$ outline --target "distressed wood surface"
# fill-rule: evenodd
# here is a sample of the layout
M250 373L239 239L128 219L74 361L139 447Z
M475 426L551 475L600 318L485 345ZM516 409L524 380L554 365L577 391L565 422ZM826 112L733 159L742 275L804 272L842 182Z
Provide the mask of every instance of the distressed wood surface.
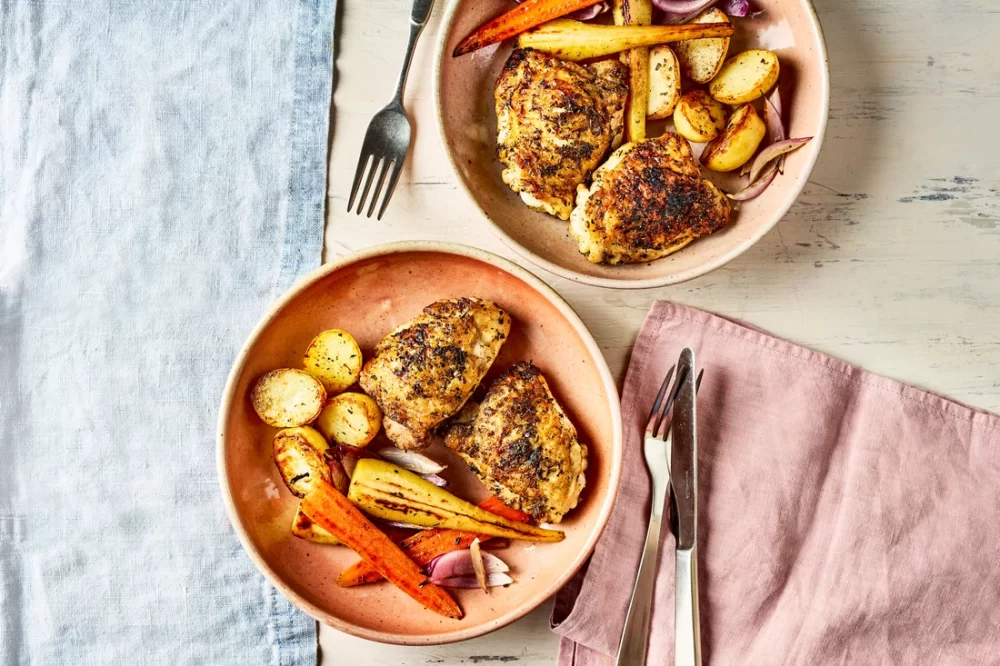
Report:
M619 380L635 335L653 299L668 299L747 320L774 333L896 379L923 386L978 407L1000 411L1000 133L992 126L1000 111L1000 66L995 43L1000 31L1000 11L989 0L815 0L827 40L832 82L830 123L822 153L807 188L782 222L743 256L707 276L675 287L629 292L585 286L552 276L520 259L493 236L456 185L439 140L432 105L433 44L444 1L439 1L414 60L406 102L415 124L415 144L392 203L381 223L343 212L368 119L389 99L406 39L409 3L404 0L348 0L342 2L325 255L330 258L376 243L409 239L433 239L465 242L511 258L546 280L570 302L591 329ZM323 627L320 636L324 664L417 666L427 664L508 664L542 666L555 663L557 640L548 629L545 606L510 627L478 640L431 648L398 648L366 642Z

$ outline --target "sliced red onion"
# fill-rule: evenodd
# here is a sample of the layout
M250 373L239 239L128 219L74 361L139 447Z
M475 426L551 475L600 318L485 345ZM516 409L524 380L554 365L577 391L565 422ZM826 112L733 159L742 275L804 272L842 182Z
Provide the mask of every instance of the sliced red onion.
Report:
M812 137L806 137L804 138L788 139L776 142L768 146L761 151L754 160L750 173L750 182L754 183L766 165L770 162L784 155L797 149L812 139Z
M777 84L770 96L764 96L764 115L770 142L773 143L786 139L782 115L782 103L779 88ZM778 159L778 171L783 174L783 170L785 158L783 156Z
M785 138L785 133L780 110L780 96L777 91L777 86L774 92L770 97L764 96L765 101L764 108L764 115L767 128L768 139L772 143L783 141Z
M758 196L765 191L777 175L778 172L775 164L773 162L755 183L753 182L745 188L735 193L726 195L731 199L737 201L744 201L752 199Z
M748 0L714 0L697 2L693 0L653 0L654 4L663 12L655 22L661 24L675 24L688 23L699 14L714 5L718 5L721 10L729 17L756 17L763 13L763 10L758 9ZM695 7L695 9L688 11L666 8L671 7L689 6Z
M699 14L703 11L716 4L720 0L652 0L655 7L660 10L663 14L658 23L670 25L675 24L685 23Z
M751 165L752 167L751 161L747 161L741 168L739 176L745 177L750 174Z
M424 526L423 526L397 521L385 521L385 524L394 527L411 530L423 530L428 529Z
M750 0L721 0L719 7L727 16L734 17L754 17L763 13L763 10L755 9Z
M474 575L475 571L470 550L464 549L449 552L433 559L427 566L426 571L435 583L439 580L456 576ZM481 551L485 574L498 573L505 573L509 571L508 565L498 557L488 552Z
M439 487L446 487L450 484L447 480L441 477L436 474L420 474L421 477Z
M579 21L587 21L595 18L609 9L608 5L604 2L598 2L598 3L573 12L568 15L568 17Z
M475 575L469 575L467 576L458 576L449 578L439 581L431 581L442 587L462 589L475 589L481 587ZM496 587L505 586L513 583L513 579L505 573L494 573L486 575L486 587Z
M420 453L413 451L406 451L393 447L386 447L376 448L376 453L382 458L405 469L421 474L437 474L444 470L446 466L442 465L430 458Z

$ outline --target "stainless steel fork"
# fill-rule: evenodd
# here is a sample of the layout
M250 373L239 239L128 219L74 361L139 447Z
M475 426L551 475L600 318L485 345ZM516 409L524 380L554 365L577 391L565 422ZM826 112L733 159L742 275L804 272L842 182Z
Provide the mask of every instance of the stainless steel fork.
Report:
M411 12L409 40L394 96L390 102L374 116L367 129L348 203L347 212L351 210L361 182L367 170L368 174L358 203L357 212L360 216L372 184L377 173L378 179L368 207L367 217L371 217L388 174L388 185L376 219L381 219L396 186L411 140L411 126L402 104L403 94L415 46L420 34L430 15L434 0L414 0Z
M670 367L659 389L647 422L643 448L645 462L651 478L652 492L650 515L646 539L617 655L616 666L644 666L646 659L652 597L654 592L664 505L669 483L669 457L671 446L670 414L680 386L686 377L682 373L670 387L676 366ZM696 391L700 387L702 372L696 378Z
M650 515L646 538L618 652L616 666L644 666L646 658L651 604L654 587L663 514L664 500L668 486L669 472L666 452L670 450L668 416L682 377L678 377L668 395L668 387L675 371L675 366L671 366L660 387L647 422L643 448L644 458L651 478L652 492Z

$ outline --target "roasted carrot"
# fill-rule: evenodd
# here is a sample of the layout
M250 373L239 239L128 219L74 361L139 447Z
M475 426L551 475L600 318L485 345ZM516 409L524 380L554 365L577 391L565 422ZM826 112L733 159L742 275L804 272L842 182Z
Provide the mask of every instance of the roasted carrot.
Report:
M461 619L462 611L452 597L443 589L429 582L419 566L415 563L350 502L345 496L328 483L317 483L315 489L308 493L301 503L301 510L318 525L334 535L363 558L388 580L425 607L449 618Z
M399 542L400 549L410 557L417 565L424 566L430 563L434 558L452 551L468 548L473 540L478 537L483 542L487 542L490 536L449 529L435 528L419 532ZM363 558L342 572L338 579L338 585L345 587L354 586L379 581L383 576L367 562ZM479 504L480 508L514 521L525 522L530 521L530 516L505 505L495 497L491 496ZM489 543L500 542L501 538L493 538Z
M503 503L500 499L494 496L491 496L479 504L479 507L492 513L516 522L527 523L531 522L531 516L517 509L509 507Z
M602 0L526 0L499 17L483 25L459 43L453 52L453 57L461 56L514 36L548 21L595 4Z
M423 567L437 556L456 550L468 548L473 540L481 535L456 530L436 528L419 532L400 542L399 547L416 565ZM365 560L361 559L341 573L337 581L340 586L347 587L370 583L382 580L383 575Z

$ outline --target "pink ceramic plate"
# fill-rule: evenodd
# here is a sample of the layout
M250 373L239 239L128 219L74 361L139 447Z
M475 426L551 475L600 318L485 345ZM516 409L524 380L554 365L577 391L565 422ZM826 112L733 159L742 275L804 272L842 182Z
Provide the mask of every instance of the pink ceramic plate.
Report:
M460 183L482 211L498 236L525 258L563 277L600 286L623 288L643 288L675 283L701 276L739 256L781 220L803 188L819 154L828 114L829 84L826 50L818 18L808 0L754 0L765 11L758 18L733 19L737 32L730 45L730 55L749 48L766 48L777 52L781 66L781 89L788 128L792 137L814 136L814 140L787 158L785 171L760 198L742 204L729 227L672 255L647 264L608 266L589 263L578 251L565 222L527 208L500 180L501 166L496 157L496 122L493 92L496 79L511 50L509 42L454 59L450 54L457 43L480 24L513 6L512 0L451 0L440 32L436 65L436 93L440 132ZM740 188L735 177L712 174L712 180L729 192ZM651 125L651 133L658 133L666 124ZM696 154L700 154L700 145L694 145Z
M621 417L616 387L598 346L575 313L555 292L530 273L495 255L461 245L411 242L377 246L321 267L277 302L249 338L233 368L223 398L219 421L218 464L222 490L234 527L251 558L272 583L298 607L326 624L367 639L402 644L436 644L471 638L502 627L534 609L568 580L591 552L609 516L619 479L622 455ZM316 545L294 538L288 530L298 501L283 485L270 455L274 429L263 424L254 413L248 395L255 378L276 367L298 367L310 339L321 330L337 327L352 333L366 354L386 333L440 298L474 295L495 301L513 315L513 330L484 384L516 360L531 359L540 367L590 451L587 484L579 506L560 525L567 537L559 544L514 543L500 554L511 566L515 583L486 595L475 589L454 592L466 616L452 621L428 611L386 582L346 589L336 586L336 577L358 557L345 547ZM431 453L450 464L442 475L452 481L451 491L476 502L487 494L466 466L447 450Z

